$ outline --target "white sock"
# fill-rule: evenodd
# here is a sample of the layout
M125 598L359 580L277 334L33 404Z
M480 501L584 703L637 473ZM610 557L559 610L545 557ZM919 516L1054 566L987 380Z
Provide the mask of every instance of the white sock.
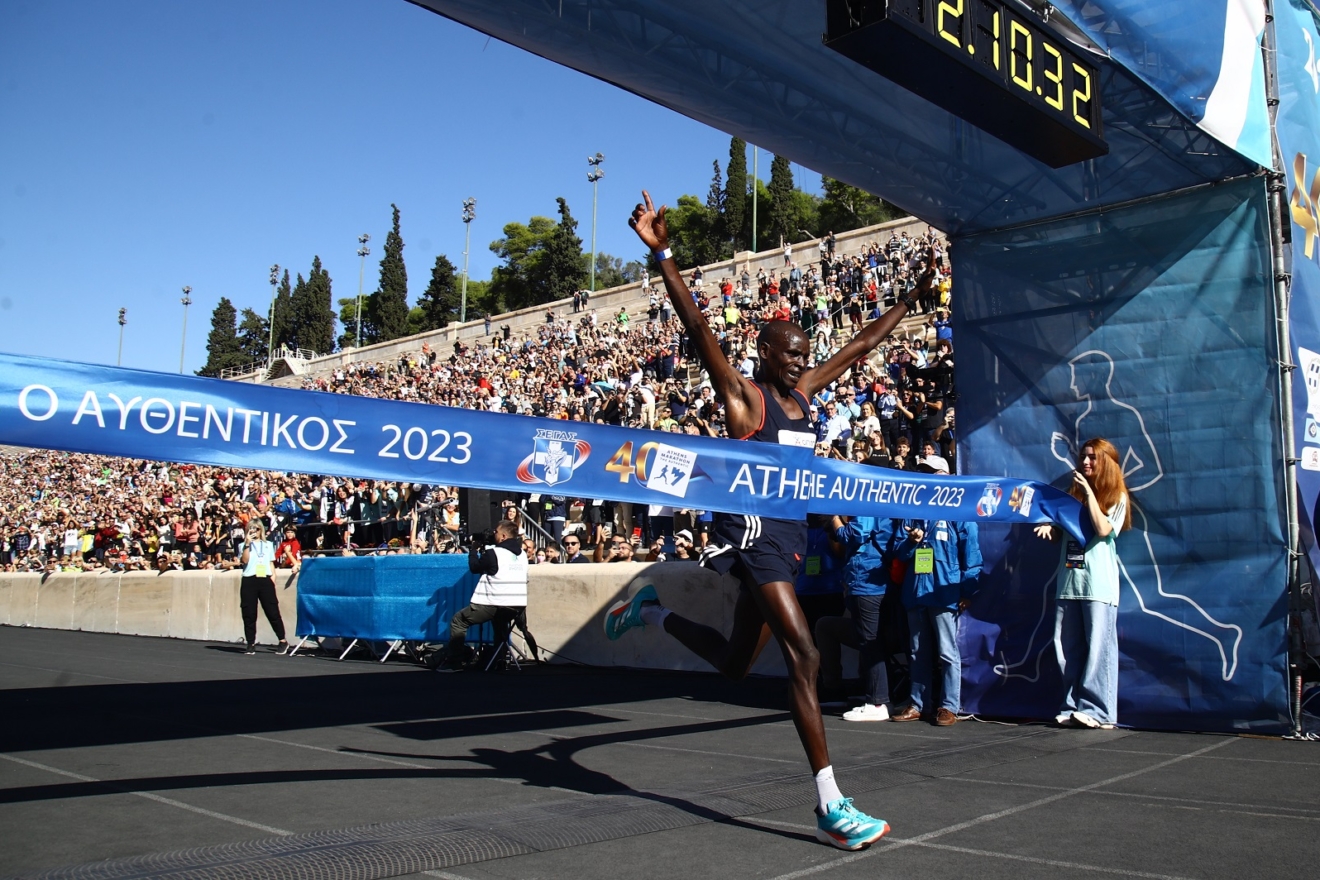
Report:
M817 791L820 815L824 815L827 811L828 804L843 798L835 780L832 764L815 774L814 779Z
M648 604L643 605L639 613L644 624L648 626L658 626L663 629L664 619L672 612L663 606L658 604Z

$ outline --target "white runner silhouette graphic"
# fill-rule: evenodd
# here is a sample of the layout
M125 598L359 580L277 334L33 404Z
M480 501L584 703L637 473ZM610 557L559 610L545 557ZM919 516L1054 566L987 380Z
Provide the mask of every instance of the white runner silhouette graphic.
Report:
M1115 370L1113 359L1104 351L1089 349L1070 360L1071 380L1070 387L1077 399L1086 401L1086 406L1074 423L1074 437L1070 439L1055 431L1051 437L1051 454L1071 469L1076 467L1077 446L1091 436L1103 436L1113 442L1119 438L1141 436L1145 441L1141 452L1129 445L1126 450L1120 450L1124 475L1130 493L1137 493L1157 483L1164 475L1158 452L1140 413L1135 407L1114 398L1111 385ZM1165 591L1159 566L1150 540L1147 516L1135 501L1131 507L1149 557L1158 596L1188 603L1219 634L1185 623L1150 607L1119 555L1119 571L1135 596L1142 612L1210 640L1216 645L1221 658L1221 678L1228 682L1235 675L1243 632L1239 625L1219 622L1189 596ZM1043 586L1040 616L1032 632L1021 661L1010 664L1001 651L1001 663L994 667L994 672L1004 679L1021 678L1031 682L1039 681L1041 661L1046 645L1035 651L1034 673L1013 672L1029 663L1036 637L1045 621L1051 585L1055 582L1056 572ZM1104 425L1105 431L1082 430L1087 417Z

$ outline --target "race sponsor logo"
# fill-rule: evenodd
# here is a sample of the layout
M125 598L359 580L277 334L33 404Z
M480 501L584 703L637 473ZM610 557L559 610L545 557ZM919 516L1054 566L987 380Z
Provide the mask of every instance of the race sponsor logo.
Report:
M988 483L985 488L981 497L976 506L976 512L979 517L989 517L994 516L998 509L1003 496L1003 491L997 483Z
M1320 471L1320 447L1305 447L1302 451L1301 464L1303 469L1310 471Z
M587 441L577 439L576 433L544 429L539 429L533 439L533 452L518 465L516 475L520 482L553 486L569 481L576 469L586 461L590 453L590 446Z
M644 484L647 488L681 498L685 497L691 477L696 465L697 453L664 444L659 444L650 463L648 474Z

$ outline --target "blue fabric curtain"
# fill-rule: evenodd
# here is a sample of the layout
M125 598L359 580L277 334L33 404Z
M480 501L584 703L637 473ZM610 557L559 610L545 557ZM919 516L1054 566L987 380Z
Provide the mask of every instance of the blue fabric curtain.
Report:
M1121 563L1119 719L1124 723L1169 728L1283 730L1286 722L1286 544L1281 489L1271 270L1264 181L1254 177L1109 212L961 239L955 243L956 352L964 467L982 474L1013 473L1066 487L1079 442L1101 435L1118 448L1134 508L1133 527L1117 540ZM964 709L992 714L1049 717L1057 710L1060 690L1052 643L1057 546L1040 541L1024 526L987 525L981 532L987 570L983 591L963 623Z

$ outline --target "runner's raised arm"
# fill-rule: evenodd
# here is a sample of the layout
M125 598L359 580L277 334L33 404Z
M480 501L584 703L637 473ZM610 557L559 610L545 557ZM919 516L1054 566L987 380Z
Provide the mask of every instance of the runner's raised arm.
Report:
M704 317L696 304L669 251L669 239L665 215L667 206L662 205L657 212L649 194L643 189L643 202L636 205L628 223L654 255L675 313L687 331L696 348L699 359L708 372L714 390L725 406L726 422L730 436L742 436L755 427L761 418L761 401L749 382L729 363Z

